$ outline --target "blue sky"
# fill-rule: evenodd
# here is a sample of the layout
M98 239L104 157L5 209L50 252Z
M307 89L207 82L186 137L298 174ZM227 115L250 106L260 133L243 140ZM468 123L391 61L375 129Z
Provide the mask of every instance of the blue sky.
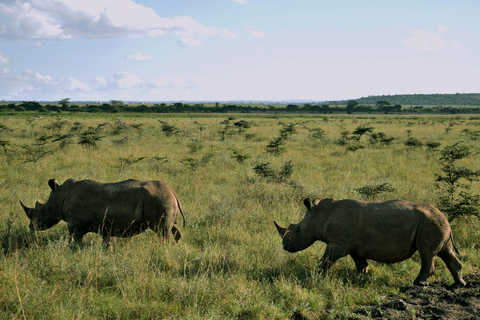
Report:
M376 0L180 0L168 1L150 0L0 0L0 100L16 100L57 101L63 99L97 101L122 100L149 101L308 100L330 100L353 99L371 95L480 92L480 1L474 0L408 0L398 1Z

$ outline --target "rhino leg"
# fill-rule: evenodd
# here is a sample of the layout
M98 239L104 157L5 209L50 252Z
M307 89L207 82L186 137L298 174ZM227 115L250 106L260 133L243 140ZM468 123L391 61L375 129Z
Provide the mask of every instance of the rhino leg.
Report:
M178 228L176 224L174 224L171 230L173 236L176 242L178 243L181 237L182 237L182 233Z
M68 230L70 235L73 239L75 243L80 244L82 243L82 240L84 236L86 233L84 230L73 224L69 224L68 226Z
M461 263L452 250L451 245L443 249L438 255L444 262L451 273L455 281L451 288L455 289L456 288L461 288L465 287L466 283L462 277L462 265Z
M174 225L173 220L169 214L166 214L161 220L157 230L156 231L158 237L162 237L166 242L170 242L172 238L174 230L173 231L173 227Z
M104 248L108 248L110 244L111 235L108 233L104 233L102 234L103 244Z
M335 243L328 243L324 254L319 263L321 271L325 273L331 266L334 262L343 257L347 255L349 253L343 247Z
M420 251L421 263L421 268L419 274L415 280L413 285L423 286L427 286L428 284L427 280L434 272L435 271L434 260L435 255L429 253L421 252Z
M368 264L367 259L352 253L350 253L350 255L354 261L356 266L356 268L359 273L364 273L365 275L368 271Z

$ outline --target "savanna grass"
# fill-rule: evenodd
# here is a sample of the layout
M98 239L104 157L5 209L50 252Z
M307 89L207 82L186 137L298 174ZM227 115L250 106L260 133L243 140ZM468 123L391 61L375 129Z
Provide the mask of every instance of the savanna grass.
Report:
M465 129L472 131L479 129L480 119L467 117L379 116L299 116L295 117L236 115L227 129L225 121L230 115L205 116L193 115L146 117L132 115L92 116L60 114L61 127L56 117L45 115L41 118L13 116L0 118L0 123L10 129L0 131L0 140L10 142L0 153L0 239L2 246L0 262L0 319L275 319L301 318L318 319L351 316L356 305L380 303L385 296L398 293L400 288L411 285L419 270L419 259L417 255L407 261L391 265L372 262L369 275L358 275L350 258L339 260L325 278L314 271L326 245L318 242L306 250L292 255L283 251L280 239L272 223L274 218L283 225L303 219L303 197L361 198L356 188L388 182L395 190L377 195L379 201L397 198L436 204L440 198L434 185L435 174L440 172L439 151L404 145L408 138L413 137L423 142L432 141L441 143L439 150L461 140L472 147L473 155L462 163L472 169L480 169L479 142L465 135ZM49 195L48 180L54 178L61 183L71 177L109 182L132 178L146 180L162 179L173 188L179 196L186 214L187 226L182 229L184 235L179 244L164 244L152 231L127 239L114 239L110 247L105 250L98 235L89 233L81 246L72 245L63 222L47 231L30 233L27 219L19 204L20 198L30 207L37 201L46 201ZM480 224L477 218L455 219L452 225L456 243L460 249L465 273L474 272L480 265L478 250ZM32 144L38 137L70 135L70 142L62 146L50 139L47 145L55 151L35 162L27 162L21 145ZM342 132L353 133L358 127L370 127L395 139L388 145L370 142L366 133L357 141L346 142L364 146L354 151L341 142ZM294 166L288 179L270 180L255 174L254 167L264 162L280 169L288 161ZM266 152L266 146L285 128L296 129L283 141L284 152L275 155ZM431 281L452 282L451 275L439 259L436 272ZM80 134L89 128L99 133L94 145L80 144ZM179 129L176 135L166 135L159 120ZM239 150L252 156L238 162L231 150ZM232 124L241 120L248 121L252 126L240 130ZM188 157L199 162L194 169L183 161ZM479 185L473 184L472 191L480 193Z

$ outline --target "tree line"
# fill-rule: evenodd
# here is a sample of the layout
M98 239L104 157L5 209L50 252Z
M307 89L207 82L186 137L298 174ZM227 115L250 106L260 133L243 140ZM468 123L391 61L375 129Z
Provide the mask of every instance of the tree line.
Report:
M407 106L480 106L480 93L457 93L455 94L416 94L394 95L382 95L363 97L355 100L360 104L365 105L373 105L377 103L377 101L386 101L393 106L397 104ZM330 101L329 104L334 105L346 105L349 101Z
M24 101L19 103L9 102L0 103L0 112L38 112L42 113L55 112L114 113L291 113L334 114L345 113L349 114L358 113L375 113L394 114L407 113L430 114L480 114L480 100L478 105L471 105L459 104L430 106L414 105L403 105L399 103L393 103L388 96L381 96L384 100L377 100L370 104L365 102L367 98L340 102L330 103L313 103L278 105L258 105L217 103L213 104L174 102L176 103L128 104L118 100L111 100L110 102L85 104L80 105L70 103L69 98L64 99L56 103L41 103L34 101ZM467 101L459 99L456 103Z

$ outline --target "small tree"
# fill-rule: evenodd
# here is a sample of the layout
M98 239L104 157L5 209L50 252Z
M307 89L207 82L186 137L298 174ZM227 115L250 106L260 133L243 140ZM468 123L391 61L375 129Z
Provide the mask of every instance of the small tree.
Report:
M68 110L68 109L70 102L70 98L66 98L61 100L57 103L61 105L61 109L64 111Z
M354 130L352 134L355 136L355 140L360 141L361 138L364 134L373 132L374 128L375 127L370 127L363 125L364 126L359 126Z
M267 153L271 153L277 156L278 155L279 155L285 151L285 148L283 147L284 139L282 136L280 136L270 141L266 148Z
M234 125L237 129L238 127L238 133L242 133L246 131L246 129L247 129L251 128L252 124L252 122L249 122L244 120L240 120L240 121L234 123Z
M131 166L148 157L143 156L145 157L135 157L132 155L130 155L126 158L120 157L119 160L121 164L121 170L123 171L124 168L127 167Z
M92 128L88 128L87 130L80 134L78 143L83 146L89 147L98 148L97 143L97 141L99 141L103 138L98 132L98 131Z
M226 137L232 134L230 131L231 127L231 122L235 120L237 118L232 117L228 117L228 118L220 123L221 124L225 125L224 126L223 130L218 131L218 133L220 133L222 141L226 139Z
M52 137L44 136L40 136L42 137L37 138L33 144L25 144L20 147L24 150L25 159L24 163L31 162L36 163L41 159L48 156L53 154L56 150L48 146L47 147L47 143Z
M181 132L182 132L181 129L178 128L173 125L169 124L169 123L164 121L158 120L161 124L161 129L165 136L169 137L173 135L177 138L177 142L178 141L178 137Z
M421 147L425 144L423 142L418 139L413 137L409 137L405 143L406 146L415 148L420 147Z
M270 167L270 163L266 163L260 164L254 167L254 170L256 174L273 182L281 183L283 182L287 182L287 180L293 173L294 169L294 165L292 164L292 160L288 160L290 161L285 162L282 168L278 172Z
M395 191L395 188L394 188L387 183L379 183L375 185L372 185L368 184L362 187L354 189L356 191L361 194L362 197L366 200L371 201L375 200L377 196L381 193L387 192L391 192Z
M296 133L295 125L296 125L295 123L289 124L287 125L282 123L283 128L280 131L280 137L285 140L290 136Z
M457 217L480 214L480 196L472 193L471 186L473 181L478 181L480 176L480 170L476 171L463 167L457 166L457 161L467 158L472 154L469 147L461 144L459 141L455 144L444 148L441 152L440 160L442 167L442 173L436 175L436 187L441 191L439 209L445 213L449 221L453 220Z
M232 158L236 159L238 163L242 163L246 160L252 157L250 154L244 153L234 148L231 148L232 153L231 158Z
M375 144L380 143L386 146L390 145L391 143L395 138L393 137L388 137L385 133L381 132L375 133L376 132L372 132L370 135L370 143Z

